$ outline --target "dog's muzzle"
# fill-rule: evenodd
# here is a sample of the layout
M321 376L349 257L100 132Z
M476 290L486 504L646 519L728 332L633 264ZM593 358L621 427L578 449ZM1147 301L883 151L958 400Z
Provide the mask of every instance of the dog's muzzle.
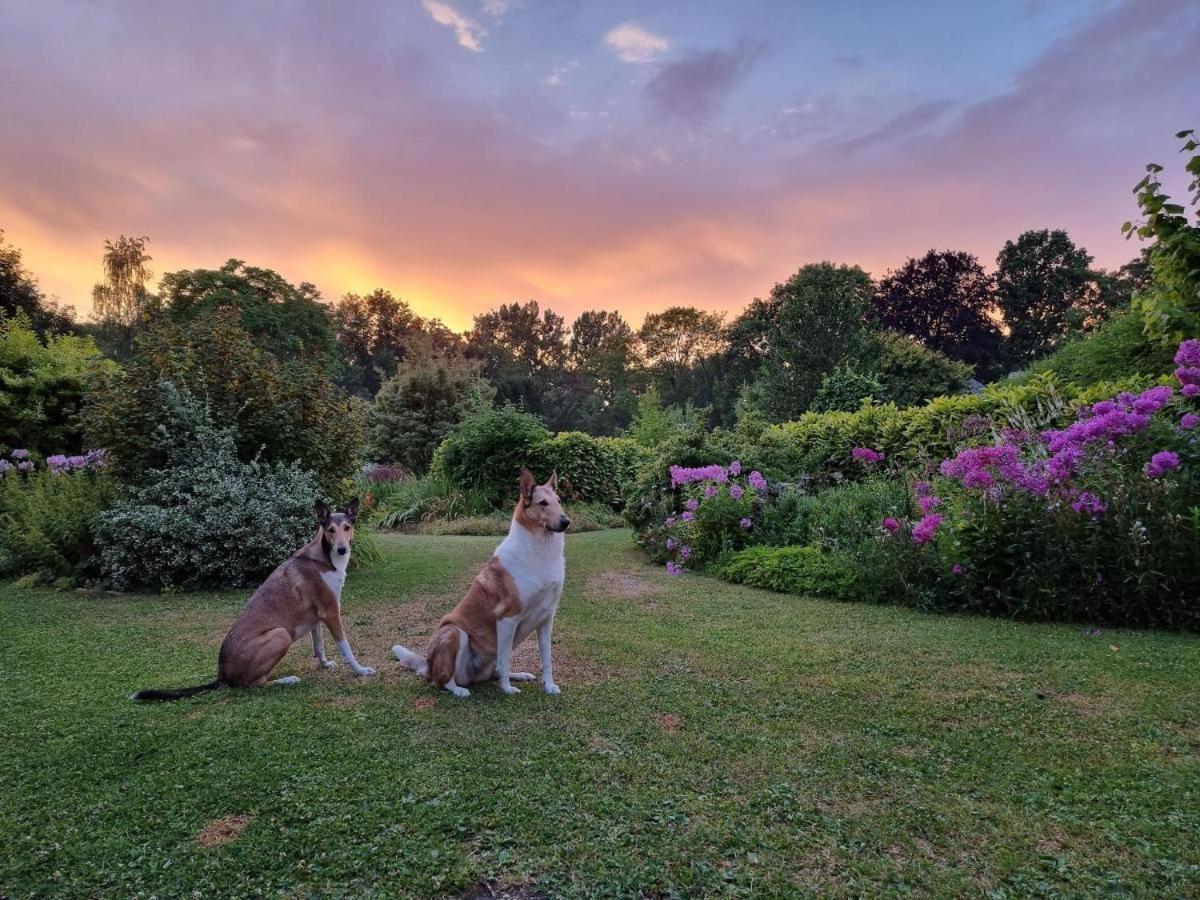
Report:
M563 533L568 529L572 521L564 515L560 520L557 527L549 527L550 530L556 533Z

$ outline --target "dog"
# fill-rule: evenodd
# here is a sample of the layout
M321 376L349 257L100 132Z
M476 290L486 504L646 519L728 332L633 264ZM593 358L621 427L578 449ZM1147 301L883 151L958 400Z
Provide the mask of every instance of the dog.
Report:
M537 485L533 475L525 468L520 475L520 494L507 535L454 610L440 620L423 657L399 644L391 649L402 665L461 699L469 696L468 686L496 677L506 695L520 692L511 681L534 681L533 674L510 672L512 650L536 629L545 693L557 696L561 689L554 683L551 650L552 627L563 589L565 571L564 534L571 524L558 499L556 472L545 484Z
M248 687L268 684L268 676L296 640L311 632L315 656L320 668L331 669L337 665L325 656L321 627L326 624L336 643L342 659L358 676L373 676L376 670L358 663L346 638L341 619L340 603L359 509L359 500L353 499L342 512L335 513L320 499L313 508L320 527L316 536L278 567L251 596L226 636L219 651L217 678L208 684L176 690L143 690L130 696L135 701L159 701L180 699L224 687ZM294 675L273 680L272 684L293 684L301 680Z

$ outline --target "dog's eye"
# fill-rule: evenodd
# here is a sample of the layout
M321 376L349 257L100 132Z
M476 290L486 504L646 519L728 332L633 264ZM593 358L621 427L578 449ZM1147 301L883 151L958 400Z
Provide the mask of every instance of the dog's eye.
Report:
M548 501L544 500L540 500L542 501L539 501L539 505L544 507L548 505Z
M350 531L351 530L351 526L348 524L347 523L344 527L345 532L346 531Z

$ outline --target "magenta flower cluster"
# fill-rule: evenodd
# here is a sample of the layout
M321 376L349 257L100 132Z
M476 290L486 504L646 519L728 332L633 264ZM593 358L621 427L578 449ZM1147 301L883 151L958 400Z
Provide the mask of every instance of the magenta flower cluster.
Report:
M853 459L866 465L872 465L882 462L885 458L885 454L870 448L862 447L857 447L852 449L851 454Z
M705 482L702 493L704 500L714 500L721 495L720 485L728 484L728 496L735 501L745 497L746 489L734 480L741 476L744 467L736 459L727 467L716 465L697 467L670 466L672 488ZM674 554L675 558L667 563L667 570L672 574L680 574L685 570L681 563L691 557L692 549L675 537L667 537L664 547L668 553ZM664 526L669 529L681 524L694 522L702 502L700 498L692 497L685 501L683 512L664 518ZM748 474L746 481L752 490L761 491L767 488L767 481L761 473L756 470ZM737 525L746 531L754 526L750 517L741 517Z
M691 468L676 466L670 466L670 472L672 487L678 487L698 482L709 481L724 483L728 481L729 471L725 467L717 465Z
M915 544L924 544L929 542L933 539L943 520L943 516L939 514L929 514L924 516L913 528L912 533L912 539Z
M1170 451L1161 451L1154 454L1143 470L1149 478L1159 478L1168 472L1179 468L1181 461L1177 453Z
M107 465L107 455L105 450L92 450L83 455L75 455L69 456L58 454L46 458L45 463L49 472L56 476L72 471L96 471ZM34 471L35 465L27 449L14 449L9 455L12 461L0 458L0 478L12 471L28 473Z
M1177 368L1174 374L1182 386L1181 393L1186 397L1193 397L1200 396L1200 339L1189 339L1181 343L1174 358Z

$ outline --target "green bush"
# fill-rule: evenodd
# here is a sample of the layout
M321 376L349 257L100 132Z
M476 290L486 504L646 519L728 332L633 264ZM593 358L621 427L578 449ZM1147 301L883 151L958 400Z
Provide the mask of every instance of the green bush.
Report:
M85 386L91 380L102 379L116 370L115 364L103 357L91 338L71 335L39 337L23 317L8 319L0 315L0 447L28 449L36 454L46 455L57 452L78 453L83 447L80 418Z
M727 580L782 593L818 596L836 599L849 599L853 594L856 578L855 572L845 561L814 546L765 547L757 546L737 552L717 570L719 575Z
M812 412L851 411L858 409L865 401L869 403L883 399L885 391L883 385L874 376L861 373L845 367L839 367L823 378L809 408Z
M902 407L914 406L944 395L959 394L965 389L972 372L971 366L926 347L905 335L892 331L883 331L873 342L867 364L883 386L882 399Z
M1068 342L1052 354L1031 366L1029 372L1033 374L1051 374L1061 381L1084 385L1121 379L1132 373L1156 376L1171 372L1174 349L1145 335L1145 318L1139 313L1123 309L1116 313L1096 331Z
M13 468L0 475L0 575L44 574L62 576L85 574L86 567L96 551L88 528L91 518L109 507L113 489L109 476L99 469L81 469L57 472L40 466L27 474Z
M319 493L313 475L296 467L239 460L233 431L205 424L171 445L167 467L149 472L143 481L93 521L104 578L117 589L255 585L316 533L312 507Z
M521 469L527 466L534 457L534 448L552 436L539 419L509 404L496 408L484 408L477 410L460 423L435 452L431 469L432 475L459 488L480 491L494 507L514 500ZM551 473L535 473L544 478Z
M439 520L448 520L488 514L494 507L491 498L478 489L460 489L443 477L431 475L392 483L387 486L373 486L370 519L378 528L391 529ZM515 503L516 487L514 483L512 497Z

